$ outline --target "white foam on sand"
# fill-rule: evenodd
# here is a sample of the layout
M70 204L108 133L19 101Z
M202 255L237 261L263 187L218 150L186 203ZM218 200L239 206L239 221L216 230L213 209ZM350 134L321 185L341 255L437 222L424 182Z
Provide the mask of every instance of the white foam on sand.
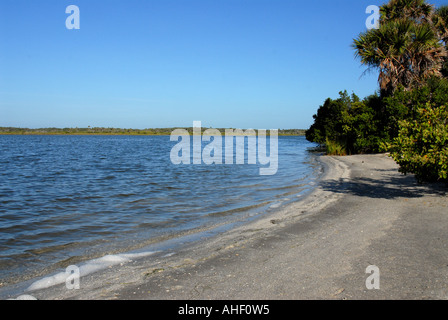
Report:
M16 298L14 299L11 298L6 300L37 300L36 298L30 295L21 295Z
M132 253L112 255L107 255L100 258L90 260L79 266L79 276L81 277L113 266L122 264L130 262L136 259L146 257L156 253L156 251L146 251L148 252ZM48 288L60 284L65 283L68 278L73 273L64 271L51 276L45 277L32 283L25 291L31 291Z
M277 203L272 204L269 208L273 209L278 208L283 204L281 202L277 202Z

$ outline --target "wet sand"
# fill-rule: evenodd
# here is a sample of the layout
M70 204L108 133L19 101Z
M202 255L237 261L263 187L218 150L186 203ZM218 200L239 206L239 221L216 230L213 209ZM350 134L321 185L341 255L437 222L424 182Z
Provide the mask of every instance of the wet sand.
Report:
M270 214L199 241L190 242L173 252L161 251L147 257L116 265L99 272L83 276L80 280L80 289L68 290L64 284L46 289L23 292L39 299L112 299L133 300L142 299L173 300L218 299L245 300L367 299L448 299L448 201L446 184L419 185L412 175L405 176L399 173L396 163L384 154L341 157L322 156L326 172L318 187L305 198ZM365 271L371 265L379 269L379 289L367 289L366 280L371 274Z

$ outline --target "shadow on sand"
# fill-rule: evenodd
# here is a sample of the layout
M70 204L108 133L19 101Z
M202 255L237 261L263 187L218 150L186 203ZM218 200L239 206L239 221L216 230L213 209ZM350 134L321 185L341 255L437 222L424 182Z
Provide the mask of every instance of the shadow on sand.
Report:
M339 193L350 194L362 197L376 198L381 199L410 198L415 198L422 197L426 195L448 196L448 188L446 183L437 183L419 184L413 175L404 175L400 174L394 169L372 169L373 177L353 177L348 180L341 179L337 180L322 181L321 186L324 190Z

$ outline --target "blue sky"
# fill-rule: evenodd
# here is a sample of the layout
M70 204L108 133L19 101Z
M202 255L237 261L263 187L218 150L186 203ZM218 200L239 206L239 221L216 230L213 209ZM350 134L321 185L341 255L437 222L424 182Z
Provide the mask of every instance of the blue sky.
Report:
M313 122L312 116L327 97L336 98L341 90L353 91L361 97L374 93L377 88L377 73L360 77L365 68L355 59L351 43L359 33L366 30L365 23L368 16L365 12L367 5L381 5L384 1L371 0L315 1L281 0L60 0L1 0L0 5L0 126L31 127L85 127L89 126L135 128L192 126L194 120L202 121L203 126L216 128L229 127L265 129L308 128ZM80 30L67 30L65 8L73 4L80 8ZM439 6L440 1L428 1Z

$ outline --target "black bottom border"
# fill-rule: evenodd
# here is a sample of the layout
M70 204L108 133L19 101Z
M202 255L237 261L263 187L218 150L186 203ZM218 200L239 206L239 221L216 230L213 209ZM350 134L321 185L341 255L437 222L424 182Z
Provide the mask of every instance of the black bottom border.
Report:
M114 300L76 301L0 301L0 306L5 314L9 311L13 312L15 317L22 315L45 315L46 320L53 316L61 320L61 312L67 316L84 316L88 317L99 316L104 319L109 316L114 317L126 315L126 318L134 317L146 319L182 319L186 318L203 319L239 319L256 318L263 319L304 318L328 315L332 317L341 316L345 317L350 315L363 318L389 316L415 316L416 312L427 310L437 313L437 307L444 311L448 305L448 301L407 301L403 300L363 301L349 300L345 301L337 300L283 300L279 301L263 300L151 300L144 301L122 300ZM61 310L54 313L50 310Z

